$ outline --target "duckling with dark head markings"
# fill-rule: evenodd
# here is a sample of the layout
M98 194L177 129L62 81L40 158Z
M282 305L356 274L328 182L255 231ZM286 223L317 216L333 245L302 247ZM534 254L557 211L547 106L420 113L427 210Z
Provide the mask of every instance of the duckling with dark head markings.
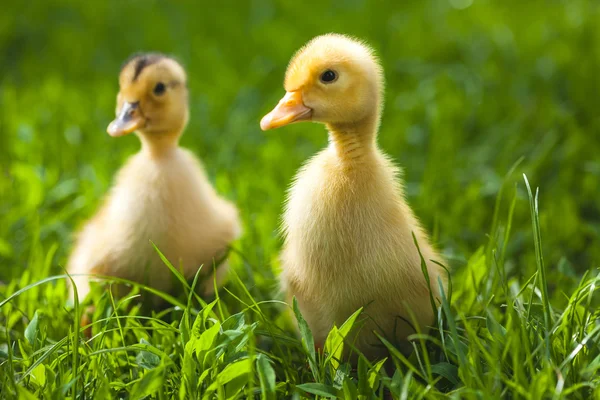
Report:
M314 38L293 57L287 69L284 86L287 93L275 108L261 120L261 129L266 130L301 121L312 121L326 124L330 145L307 162L297 175L288 194L283 220L284 245L281 257L282 269L281 282L289 297L294 296L314 336L317 346L322 346L333 324L339 326L357 309L364 307L362 328L354 330L349 341L370 359L386 356L387 352L376 336L375 331L394 342L401 343L414 331L412 314L422 331L434 321L430 292L439 300L439 279L445 286L445 276L442 269L433 261L442 261L405 200L399 171L377 145L376 139L382 110L384 84L382 68L370 48L360 41L338 34L329 34ZM419 253L413 241L414 233L426 264L431 283L430 288L422 271Z
M114 276L143 283L163 291L172 290L172 275L151 244L152 241L176 268L180 268L186 278L192 278L203 264L203 275L212 277L213 263L223 257L229 244L239 236L241 231L237 210L233 204L217 195L198 160L192 153L179 147L178 141L188 121L189 116L186 74L182 66L172 58L159 54L142 54L131 58L122 68L119 79L120 89L117 98L116 118L108 127L108 132L113 138L135 132L142 142L141 151L130 158L118 174L115 183L97 214L87 223L79 234L68 263L68 269L71 274L93 274ZM89 292L88 277L76 277L75 281L81 299ZM219 284L225 275L227 266L225 261L216 271L216 279ZM213 279L207 279L202 289L205 295L213 292Z

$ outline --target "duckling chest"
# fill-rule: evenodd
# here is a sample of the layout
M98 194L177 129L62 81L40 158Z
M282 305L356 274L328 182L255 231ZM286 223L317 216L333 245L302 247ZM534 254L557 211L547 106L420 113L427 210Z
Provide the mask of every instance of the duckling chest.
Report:
M176 157L164 160L149 160L139 156L133 158L121 172L111 197L111 214L114 221L118 220L124 234L128 236L129 242L140 240L140 246L147 247L148 240L167 245L179 236L192 235L201 223L204 212L201 183L198 176L200 173Z
M329 160L326 153L318 156L300 172L290 192L284 218L284 232L286 238L284 252L284 263L299 274L306 273L325 274L329 275L370 274L361 267L383 260L390 253L386 249L392 246L396 236L396 209L394 201L398 194L393 192L394 184L376 165L358 170L341 166Z

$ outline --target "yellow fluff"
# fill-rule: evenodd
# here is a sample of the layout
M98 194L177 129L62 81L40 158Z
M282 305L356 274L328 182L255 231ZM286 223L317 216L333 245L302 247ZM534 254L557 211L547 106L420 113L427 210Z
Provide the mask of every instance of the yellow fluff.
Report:
M438 277L445 285L445 271L431 260L442 262L441 257L436 253L405 200L398 170L377 145L376 138L382 109L384 84L382 68L370 48L363 43L340 34L329 34L314 38L292 58L287 71L284 86L287 93L274 110L263 118L260 125L265 130L300 121L324 122L329 133L329 146L311 159L298 173L289 192L283 220L284 246L281 257L283 269L280 281L290 297L295 296L318 346L322 346L333 324L340 326L357 308L364 307L362 327L351 338L357 348L370 358L385 356L386 352L373 332L377 331L398 344L413 332L409 308L422 331L434 321L428 285L422 272L419 254L411 236L414 232L427 266L434 298L439 298Z
M125 64L120 74L120 91L117 97L117 118L108 126L108 133L116 137L136 131L142 143L141 151L132 157L119 172L115 183L98 213L87 223L79 234L68 264L70 274L95 274L119 277L147 284L162 291L171 291L173 276L152 246L152 240L176 268L181 268L186 278L194 277L200 265L205 276L213 272L213 262L224 256L228 244L239 236L241 230L236 208L229 202L219 197L209 182L201 165L192 153L179 147L178 142L188 120L188 97L185 71L175 60L158 54L144 54L133 58ZM76 281L80 299L89 292L88 277L77 277ZM214 287L211 274L201 290L209 295ZM225 262L216 272L218 283L224 277L227 267Z

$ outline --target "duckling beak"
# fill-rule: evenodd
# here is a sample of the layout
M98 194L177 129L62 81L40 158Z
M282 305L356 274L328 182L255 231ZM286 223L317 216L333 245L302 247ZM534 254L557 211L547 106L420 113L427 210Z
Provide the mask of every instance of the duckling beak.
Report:
M117 118L110 123L107 129L108 134L114 137L122 136L130 133L140 128L145 124L145 120L141 114L139 108L139 102L132 103L130 102L124 102Z
M260 123L261 129L264 131L293 123L298 121L311 120L312 116L312 110L304 105L301 91L290 91L281 99L276 107L268 114L263 117Z

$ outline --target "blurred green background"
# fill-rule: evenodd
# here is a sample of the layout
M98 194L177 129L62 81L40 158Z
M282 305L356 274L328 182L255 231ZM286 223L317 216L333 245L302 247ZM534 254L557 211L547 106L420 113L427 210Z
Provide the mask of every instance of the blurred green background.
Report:
M114 114L119 65L133 52L150 50L170 53L182 61L189 73L191 121L181 143L201 157L219 192L238 203L246 229L238 247L251 267L244 279L266 278L271 286L280 242L277 231L285 189L302 162L326 145L327 137L322 125L301 124L267 133L260 132L258 121L283 95L282 82L287 63L294 51L315 35L333 31L357 36L374 45L384 65L387 83L386 104L379 144L403 167L408 200L457 271L476 250L487 243L497 195L507 172L520 158L524 158L510 178L499 208L501 219L505 221L511 199L517 196L507 267L510 276L528 276L535 268L530 216L521 173L526 173L533 186L540 186L540 212L544 252L553 287L565 288L583 271L600 262L600 88L600 55L599 2L590 1L488 1L482 0L368 1L317 1L255 0L242 2L150 1L143 0L83 2L74 0L21 2L5 1L0 18L0 281L18 279L26 268L50 256L51 273L60 273L68 254L72 232L94 212L120 165L140 147L136 136L112 140L104 131Z

